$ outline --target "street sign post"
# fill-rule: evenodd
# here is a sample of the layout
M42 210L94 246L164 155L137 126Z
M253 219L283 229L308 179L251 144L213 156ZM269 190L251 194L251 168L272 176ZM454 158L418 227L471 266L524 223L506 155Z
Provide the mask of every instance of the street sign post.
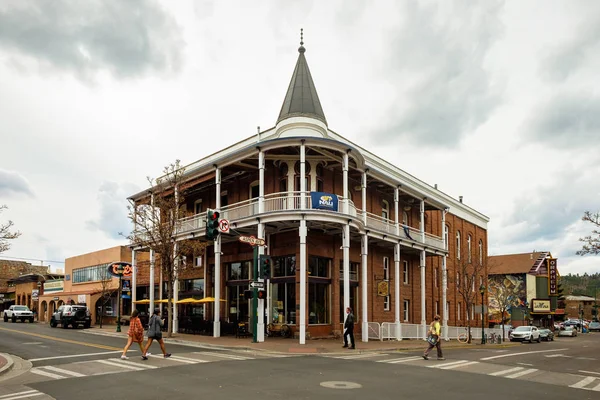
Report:
M261 289L264 288L264 282L263 282L254 281L250 283L250 287L253 288Z
M218 230L223 233L229 233L230 228L229 227L229 221L226 219L220 219L218 225Z
M265 240L261 238L257 238L254 236L244 236L242 235L238 237L239 242L250 244L253 248L253 275L255 278L259 276L258 259L258 246L265 246ZM264 283L255 281L250 284L253 291L252 309L255 311L252 319L253 335L253 344L258 342L258 290L260 288L264 288Z

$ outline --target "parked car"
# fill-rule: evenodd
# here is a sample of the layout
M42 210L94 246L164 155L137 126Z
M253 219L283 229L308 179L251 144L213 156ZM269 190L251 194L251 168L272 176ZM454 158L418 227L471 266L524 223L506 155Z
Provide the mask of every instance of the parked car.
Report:
M577 335L577 329L573 326L567 326L563 329L559 330L558 336L560 337L565 336L572 337L576 337Z
M600 322L590 322L589 325L589 331L600 331Z
M509 337L510 341L529 341L530 343L534 341L540 342L541 341L540 337L540 333L536 326L519 326L512 331Z
M554 334L551 330L546 328L541 328L543 329L539 329L540 335L540 339L542 340L549 341L553 341L554 339Z
M54 328L61 324L62 328L67 328L70 324L74 329L79 325L83 325L84 328L90 328L91 324L91 314L86 306L78 305L64 305L59 307L57 311L54 312L50 320L50 326Z
M34 323L34 317L33 313L27 306L23 305L11 305L8 309L4 311L3 318L4 322L8 322L9 318L14 324L17 320L21 320L21 322L25 322L27 319L30 323Z

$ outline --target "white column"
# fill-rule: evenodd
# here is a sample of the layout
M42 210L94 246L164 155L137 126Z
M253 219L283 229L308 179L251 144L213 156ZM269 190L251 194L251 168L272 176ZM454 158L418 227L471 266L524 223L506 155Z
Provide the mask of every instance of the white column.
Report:
M343 312L345 313L346 308L350 306L350 283L349 274L350 262L349 258L350 238L350 226L347 222L343 227L342 238L343 260L343 289L344 287Z
M132 249L132 268L131 289L131 301L132 307L131 311L135 310L136 306L135 302L137 299L137 272L136 255L136 251Z
M162 265L159 271L159 299L162 300L163 300L164 296L163 298L163 276Z
M219 234L214 242L215 268L215 275L214 279L215 283L214 292L215 297L214 308L213 337L220 337L220 310L221 288L221 267L220 263L221 247L221 235ZM221 169L217 167L215 173L216 195L215 208L220 211L221 203Z
M176 241L174 244L174 270L173 293L173 301L172 305L173 321L173 328L172 332L177 334L178 330L178 309L177 305L179 288L179 281L178 277L179 269L179 257L177 256L178 252L178 245Z
M305 344L306 332L306 294L307 272L307 262L306 239L307 235L306 222L302 216L299 229L300 253L300 302L299 319L297 322L300 328L299 333L300 335L299 340L299 344Z
M449 341L448 332L448 319L447 300L447 267L446 260L447 262L446 253L442 257L442 303L443 303L442 307L443 313L442 318L443 330L442 334L445 339ZM445 226L445 220L447 209L442 210L442 234L444 242L444 248L447 252L448 247L448 243L446 243Z
M395 244L394 259L394 294L395 314L396 336L397 340L402 340L401 324L400 319L400 309L401 305L400 300L400 290L401 286L400 283L401 279L400 272L400 256L401 248L400 243Z
M206 247L205 249L202 261L203 271L204 287L203 294L203 298L207 298L206 297L208 282L208 275L207 271L208 267L208 252ZM202 305L203 309L203 319L208 319L206 318L207 312L207 304L205 303Z
M398 236L400 235L399 216L399 189L397 186L394 190L394 200L395 220L396 235Z
M348 188L348 151L344 154L343 161L343 196L345 200L344 203L343 208L344 206L343 211L345 214L349 214L349 207Z
M420 265L421 287L421 321L423 338L425 339L426 335L426 329L427 325L426 318L426 305L425 274L425 250L420 251Z
M265 308L264 299L258 299L258 308L257 315L258 313L257 334L257 342L264 342L264 337L265 329L264 322ZM259 222L257 229L257 237L264 239L264 224ZM259 257L266 252L264 246L258 246L258 253ZM260 275L256 280L264 283L264 278Z
M363 222L366 227L367 224L367 212L366 210L367 194L366 190L367 186L367 174L368 170L365 170L362 175L362 182L361 186L362 198L362 206Z
M368 245L368 237L366 233L362 235L361 252L362 271L361 282L362 312L362 342L368 342L368 282L367 267Z
M306 206L306 181L305 158L305 149L304 140L302 140L300 148L300 189L301 193L300 196L300 208L305 210Z
M424 220L425 212L425 202L423 198L420 203L420 226L421 240L424 245L425 243L425 224Z
M149 312L150 316L154 312L155 304L154 305L155 299L154 295L155 277L155 258L154 251L150 249L150 261L149 294L149 301L150 299L149 308Z

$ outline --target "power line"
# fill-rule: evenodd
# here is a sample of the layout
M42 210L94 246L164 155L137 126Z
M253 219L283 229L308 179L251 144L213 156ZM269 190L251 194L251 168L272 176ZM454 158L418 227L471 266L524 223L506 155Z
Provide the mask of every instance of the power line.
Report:
M66 262L62 261L49 260L37 259L27 258L21 257L1 256L0 255L0 259L5 258L22 260L31 261L35 261L54 263L59 263L63 264Z

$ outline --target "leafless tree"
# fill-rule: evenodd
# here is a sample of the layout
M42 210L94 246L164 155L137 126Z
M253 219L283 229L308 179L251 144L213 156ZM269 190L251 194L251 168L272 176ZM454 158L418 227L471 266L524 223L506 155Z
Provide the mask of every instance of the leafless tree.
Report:
M8 241L18 238L22 233L18 231L13 231L9 230L13 227L14 223L10 220L5 223L0 223L0 253L4 252L10 249L11 245ZM8 208L6 205L0 205L0 214L3 210Z
M156 261L161 269L164 279L168 281L168 336L172 337L173 327L173 306L172 302L174 289L173 285L177 275L183 272L190 265L181 261L187 256L194 254L203 254L207 243L196 240L175 240L180 219L185 216L186 193L185 170L178 161L165 167L163 171L164 175L157 179L147 178L150 185L148 197L142 201L128 206L128 216L135 226L134 231L127 237L132 245L155 251Z
M101 297L100 296L101 307L100 324L100 328L102 328L104 313L105 315L105 307L112 294L114 290L111 286L110 288L113 276L109 273L108 268L103 268L100 273Z
M575 253L582 256L589 254L595 255L600 254L600 231L597 229L600 228L600 212L592 213L589 211L585 211L582 220L586 222L590 222L595 227L592 231L591 235L581 238L578 240L584 243L581 249Z

